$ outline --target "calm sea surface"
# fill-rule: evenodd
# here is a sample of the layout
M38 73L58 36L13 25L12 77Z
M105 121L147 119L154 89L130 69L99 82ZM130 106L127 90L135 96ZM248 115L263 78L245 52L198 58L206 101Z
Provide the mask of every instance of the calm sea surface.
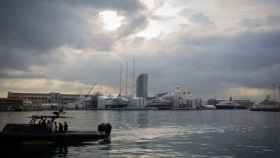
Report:
M70 158L116 157L140 158L159 157L179 157L202 158L206 157L221 158L254 158L259 157L280 158L280 113L266 112L254 112L242 110L240 111L70 111L66 114L75 117L66 119L70 125L70 130L96 130L96 126L100 123L105 122L111 123L113 127L112 136L112 143L104 145L93 142L75 146L61 147L50 147L46 146L41 148L24 149L13 152L18 154L18 157L29 156L48 158L57 158L61 157ZM27 116L39 113L31 112L0 112L0 128L2 129L6 123L10 123L29 122ZM48 114L48 112L39 112L42 114Z

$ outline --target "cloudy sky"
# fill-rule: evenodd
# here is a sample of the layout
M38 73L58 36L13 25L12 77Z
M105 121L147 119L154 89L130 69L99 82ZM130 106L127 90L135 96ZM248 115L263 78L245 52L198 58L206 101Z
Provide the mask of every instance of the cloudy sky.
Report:
M178 86L192 91L193 95L210 97L223 96L249 97L255 99L264 97L274 85L280 82L280 0L237 0L233 1L215 0L121 0L47 0L43 1L33 0L9 0L0 2L0 96L5 96L8 91L27 92L51 92L56 91L68 93L86 93L93 84L98 83L97 90L107 93L118 93L120 64L124 69L127 62L129 66L129 91L132 92L132 59L135 58L136 76L140 73L148 73L150 94L173 89Z

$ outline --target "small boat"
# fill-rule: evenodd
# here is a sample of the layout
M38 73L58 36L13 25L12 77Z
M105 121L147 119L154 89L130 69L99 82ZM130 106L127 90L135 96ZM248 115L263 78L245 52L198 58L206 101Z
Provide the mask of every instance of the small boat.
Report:
M229 98L229 100L226 100L222 101L215 105L216 107L216 109L231 109L229 110L234 109L248 109L248 106L246 105L241 104L238 102L233 100L231 95Z
M230 95L229 100L222 101L215 105L216 107L216 109L247 109L249 108L245 105L242 105L239 103L233 100L233 99Z
M44 123L48 120L55 122L54 120L58 118L68 118L65 116L61 116L59 112L54 112L54 115L35 115L31 117L30 123L22 124L8 124L5 126L0 134L0 145L9 145L7 144L13 145L17 144L17 145L29 143L52 144L65 144L80 143L88 141L96 141L100 140L104 142L110 142L110 137L112 126L108 123L103 123L97 126L97 131L68 131L68 125L63 127L59 127L59 130L54 130L50 129L48 125Z
M250 111L265 111L276 112L280 112L280 104L277 102L272 100L266 99L265 100L259 103L255 104L251 107L250 106Z
M216 106L212 105L201 105L201 109L206 110L215 110L216 108Z
M280 112L280 107L275 105L262 105L257 104L253 105L250 109L250 111L265 111L276 112Z
M238 103L231 101L223 101L215 105L217 109L241 109L240 103L239 105Z

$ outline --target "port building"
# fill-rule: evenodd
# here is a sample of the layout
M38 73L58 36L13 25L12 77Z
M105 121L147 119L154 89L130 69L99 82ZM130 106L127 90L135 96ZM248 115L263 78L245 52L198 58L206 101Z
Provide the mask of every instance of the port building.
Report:
M12 92L8 92L8 94L7 99L12 100L22 100L22 103L25 108L29 109L54 109L58 107L64 107L68 109L77 109L86 108L84 109L91 108L96 108L97 104L96 101L95 96L89 95L70 94L54 93L24 93Z
M13 110L11 111L21 110L21 108L23 105L23 101L19 99L14 99L4 98L0 98L0 111L8 111Z
M80 95L72 94L51 93L24 93L8 92L8 98L11 99L16 99L23 100L23 103L26 104L34 104L38 105L47 104L58 104L63 105L74 102L80 98Z

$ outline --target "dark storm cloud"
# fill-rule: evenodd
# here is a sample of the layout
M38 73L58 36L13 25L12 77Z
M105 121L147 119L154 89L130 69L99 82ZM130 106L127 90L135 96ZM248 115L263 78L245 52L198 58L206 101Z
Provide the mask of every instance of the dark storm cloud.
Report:
M193 14L190 19L191 19L192 22L200 24L206 24L204 25L211 24L212 23L209 18L209 17L201 13L195 13L197 14Z
M280 31L276 30L275 31L257 32L245 32L232 36L224 36L208 37L203 39L199 38L198 39L186 37L181 43L186 46L177 51L180 53L180 58L173 58L173 62L182 64L186 71L182 70L186 77L191 76L197 79L193 82L189 82L190 85L195 84L199 81L199 83L211 83L204 89L210 89L209 87L233 86L240 86L256 88L267 88L276 83L280 83L279 63L280 65ZM194 51L199 50L201 51Z
M24 79L41 78L46 78L49 76L46 74L39 73L35 73L31 71L26 70L24 71L9 69L4 70L0 71L1 80L2 79Z
M266 89L271 88L273 84L280 82L280 30L275 30L273 31L269 31L257 32L253 31L249 32L242 32L231 36L225 35L207 36L202 38L200 37L192 37L187 34L176 42L176 44L169 47L161 53L150 56L135 56L137 72L144 72L149 74L149 82L150 92L154 93L162 91L171 90L177 85L190 90L197 95L212 96L212 97L222 95L224 90L231 88L241 87L254 88L262 88Z
M273 27L278 26L279 28L280 22L280 16L276 15L272 15L274 16L269 16L263 19L253 18L246 18L241 21L241 25L246 27L250 29L258 28L263 27L268 27L275 26Z
M277 7L280 5L280 1L278 0L256 0L255 2L260 5L268 6L273 7L279 8Z
M136 0L78 0L80 1L74 0L66 0L65 2L69 3L70 4L76 5L89 6L99 9L111 9L115 10L124 11L128 13L137 13L137 11L142 9L144 8L143 4Z
M81 38L85 36L85 32L79 31L75 31L74 28L85 29L85 22L69 7L62 2L48 1L37 1L33 0L27 1L15 1L1 1L1 8L0 12L1 24L0 32L1 36L1 45L5 45L12 48L31 49L40 49L42 50L54 48L61 45L66 44L72 44L77 43L77 37ZM40 53L45 51L37 51Z
M19 1L11 0L9 1L0 1L0 78L34 78L38 77L56 79L66 81L79 80L83 83L91 84L95 81L101 81L108 84L118 85L119 59L113 58L109 59L100 55L95 56L90 50L113 53L114 43L122 45L124 40L135 40L135 45L128 45L129 48L119 48L124 52L116 52L122 55L132 53L126 51L137 51L138 45L142 52L135 53L136 63L137 73L145 72L150 74L149 85L152 91L170 89L178 85L191 89L198 94L213 94L226 88L239 87L267 88L280 81L280 32L277 28L280 18L276 15L262 19L252 16L246 19L240 19L240 30L251 30L246 32L239 32L234 35L222 31L216 35L196 35L195 28L193 32L188 32L184 37L184 31L179 33L181 35L167 35L166 39L162 36L155 40L155 45L151 44L142 50L141 46L150 40L142 38L125 38L144 29L147 25L148 18L155 20L170 20L169 16L155 17L144 12L145 8L139 1L125 0L83 0L41 1L37 0ZM121 16L125 17L124 24L118 29L111 33L101 31L97 24L88 21L98 17L98 12L104 10L115 10ZM196 27L209 29L209 25L214 26L215 17L194 10L184 9L181 16L188 19ZM63 51L73 51L77 48L88 50L91 54L88 58L78 54L70 54L70 60L75 60L73 66L71 62L61 63L66 56ZM51 71L47 74L37 73L30 67L40 65ZM268 4L275 4L279 1L269 0ZM62 47L66 50L55 50ZM267 2L258 0L262 3ZM166 49L162 51L161 47Z
M280 47L280 31L274 31L272 32L258 32L254 33L250 32L243 33L242 35L235 37L227 44L229 53L225 53L226 57L224 57L224 64L228 63L231 69L242 70L250 70L259 69L265 67L269 67L275 64L279 64L280 58L280 53L279 55ZM238 60L238 64L234 63Z
M119 11L123 14L125 14L129 20L128 25L122 34L126 35L133 31L138 27L134 25L135 21L140 27L142 22L145 22L145 17L138 16L137 11L144 8L138 1L121 1L117 0L109 1L94 0L72 1L44 1L30 0L26 1L10 0L8 1L0 1L0 71L9 69L20 70L24 70L33 65L42 65L61 60L61 56L57 57L57 59L53 57L54 53L53 50L62 46L66 46L74 48L93 48L96 50L110 50L114 43L114 39L99 32L99 28L95 28L88 23L87 18L83 14L84 10L89 9L93 10L93 13L96 14L100 11L106 9L111 9ZM4 73L2 72L0 77L4 77ZM134 20L131 16L135 16L137 18Z
M220 35L200 37L193 37L187 34L182 38L178 39L175 43L158 53L154 54L153 50L148 50L145 55L135 55L137 72L139 73L144 72L149 74L149 84L151 92L158 92L172 89L177 85L193 90L194 93L198 95L211 95L209 96L221 95L225 89L230 88L242 87L255 88L262 88L266 89L272 87L273 84L280 82L280 30L273 30L269 31L263 31L259 32L255 31L241 32L234 35ZM162 46L165 44L163 40ZM150 53L154 55L147 55Z
M54 1L16 1L10 0L12 1L1 1L0 17L1 21L0 30L0 54L1 58L0 67L0 71L4 69L15 69L24 70L34 64L46 64L50 58L48 57L49 51L62 45L73 45L78 43L83 38L87 38L86 33L82 31L74 31L74 28L78 28L82 30L86 29L85 24L78 15L74 14L69 7L66 6Z

